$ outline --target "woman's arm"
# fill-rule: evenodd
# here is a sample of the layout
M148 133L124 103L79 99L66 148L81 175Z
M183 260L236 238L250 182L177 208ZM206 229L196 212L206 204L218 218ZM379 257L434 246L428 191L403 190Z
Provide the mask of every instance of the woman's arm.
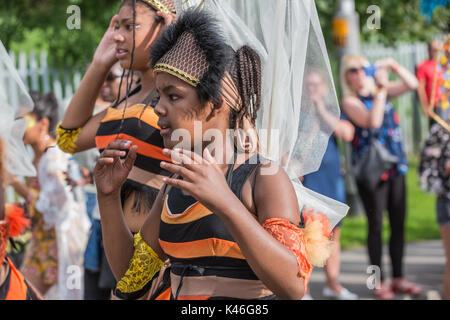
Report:
M99 45L96 51L92 62L88 68L79 87L75 93L64 115L61 125L63 128L72 129L82 128L81 132L76 144L77 146L76 152L84 151L95 146L94 137L100 121L103 117L104 113L93 117L95 102L98 97L101 88L105 80L107 75L111 68L117 60L115 54L114 28L118 18L116 14L111 20L109 27Z
M289 178L283 170L279 169L275 175L263 175L258 172L257 181L255 188L255 203L258 220L257 222L254 217L238 199L230 196L229 205L223 208L220 215L229 231L237 242L248 263L259 279L281 299L300 299L306 291L304 279L298 277L299 269L297 260L293 253L278 241L263 228L262 224L269 219L274 218L285 219L299 226L299 208L295 192Z
M12 175L5 171L5 175L9 178L5 179L9 182L9 185L13 187L15 191L16 192L23 198L25 199L28 204L30 204L33 202L35 195L31 192L29 187L24 183L19 180L16 176Z
M342 104L343 110L345 114L353 123L362 128L369 129L376 129L380 128L383 122L384 116L384 110L387 99L387 89L381 89L375 96L372 109L368 110L362 102L357 98L352 96L348 96L344 98Z
M409 91L417 89L419 86L419 82L415 75L405 68L392 58L388 58L379 61L374 64L378 67L384 68L392 70L399 78L401 81L389 82L386 87L388 92L388 98L391 99L398 97Z
M103 241L106 255L112 271L117 280L122 279L129 268L134 251L134 238L127 225L123 214L120 195L120 190L130 171L136 158L137 146L131 147L131 142L121 141L114 141L108 146L101 155L97 164L94 170L94 177L97 189L97 193L102 226ZM160 192L142 228L141 233L142 238L163 261L165 257L160 247L158 241L160 220L162 209L162 195ZM127 158L123 160L119 159L125 155L125 150L129 150Z
M117 280L121 279L127 270L134 251L133 240L133 236L128 228L123 215L120 193L121 187L127 178L136 158L136 151L137 147L131 147L131 142L127 141L118 140L109 144L107 148L101 154L94 170L94 178L97 189L97 195L102 225L103 242L106 255L112 271ZM120 159L126 155L126 150L128 150L128 155L125 160Z
M429 103L425 88L425 82L420 81L417 91L418 95L424 114L429 118L430 116L430 103Z
M267 232L262 225L266 220L275 217L286 219L296 225L299 225L300 215L296 195L292 185L283 170L278 170L275 175L259 175L257 187L255 191L255 199L258 221L233 193L228 186L223 173L214 160L206 151L205 161L199 156L187 151L176 151L164 150L165 154L173 159L185 163L184 167L166 163L160 164L163 168L183 177L183 180L167 178L165 180L167 184L181 189L190 194L209 209L219 215L229 231L238 244L247 261L260 280L281 299L300 299L305 293L304 279L298 277L299 266L295 255ZM194 164L189 164L189 156L194 160Z
M351 122L346 120L339 120L338 124L334 132L334 135L338 138L346 142L350 142L352 141L354 137L355 129Z

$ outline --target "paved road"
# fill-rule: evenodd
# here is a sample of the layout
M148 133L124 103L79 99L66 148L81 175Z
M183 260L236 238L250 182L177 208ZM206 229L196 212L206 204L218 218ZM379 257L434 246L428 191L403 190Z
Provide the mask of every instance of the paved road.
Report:
M441 241L431 241L411 244L406 245L406 252L404 261L406 277L411 281L423 286L423 295L417 299L440 300L442 295L442 279L445 268L445 256ZM372 291L367 288L367 280L372 273L367 273L367 267L369 266L367 252L365 248L360 248L352 250L343 251L341 255L341 271L340 280L343 286L359 295L360 299L374 299ZM324 299L321 292L325 282L325 276L323 270L319 268L315 268L310 280L310 290L311 294L314 299ZM386 246L383 249L384 257L383 257L386 274L390 276L390 260L388 257L388 250ZM412 297L402 295L398 295L395 299L411 299Z

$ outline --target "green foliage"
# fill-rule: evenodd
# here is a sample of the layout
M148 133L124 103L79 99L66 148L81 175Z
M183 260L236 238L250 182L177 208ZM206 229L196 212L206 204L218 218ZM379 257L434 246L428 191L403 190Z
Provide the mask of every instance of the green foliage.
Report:
M18 1L0 0L0 38L7 48L15 51L24 50L28 52L32 50L36 51L45 50L49 51L50 63L56 67L70 67L77 68L84 67L91 59L97 45L109 24L110 19L118 10L121 1L101 0L24 0ZM81 12L81 29L68 30L66 22L72 13L67 13L67 8L72 5L79 5Z
M97 45L105 31L111 18L118 11L121 0L114 0L0 0L0 38L7 48L15 51L48 50L52 66L60 67L83 68L90 61ZM420 0L356 0L356 9L360 16L361 40L366 41L378 41L387 45L392 45L399 41L426 41L431 37L448 29L448 21L450 21L450 8L437 8L429 25L420 12ZM327 46L332 57L334 50L332 34L332 19L338 7L339 0L315 0ZM67 8L74 4L79 6L81 10L81 30L69 30L65 24L69 16ZM381 30L368 30L366 26L370 14L366 13L367 9L371 5L378 5L381 10Z
M439 34L449 32L450 8L438 7L435 11L429 24L421 12L421 0L355 0L356 11L359 15L361 36L361 41L373 41L380 42L387 46L392 46L401 41L409 42L426 41ZM333 53L334 47L332 36L332 19L336 11L338 10L339 0L315 0L322 27L329 51ZM372 30L367 29L367 22L372 13L367 13L367 8L372 5L376 5L380 8L381 14L381 28Z

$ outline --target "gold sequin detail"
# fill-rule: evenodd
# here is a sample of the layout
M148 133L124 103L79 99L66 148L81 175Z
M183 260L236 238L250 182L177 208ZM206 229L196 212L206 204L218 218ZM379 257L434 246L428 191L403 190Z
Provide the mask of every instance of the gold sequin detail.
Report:
M123 293L128 293L137 292L143 289L145 285L149 283L160 270L164 263L153 250L142 238L141 234L139 233L134 236L134 253L129 268L122 279L118 283L116 289L120 290Z
M66 129L61 127L61 123L59 123L56 130L57 132L57 144L62 151L74 155L77 147L76 144L77 139L78 141L78 137L81 132L81 128L73 129Z
M175 9L174 0L142 0L147 3L157 10L166 13L175 13Z

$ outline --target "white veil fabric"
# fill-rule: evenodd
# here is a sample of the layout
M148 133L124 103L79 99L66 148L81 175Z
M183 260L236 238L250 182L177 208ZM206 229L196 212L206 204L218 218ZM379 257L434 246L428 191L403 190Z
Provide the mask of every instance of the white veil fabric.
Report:
M340 110L332 75L331 68L314 0L174 0L178 14L189 8L193 7L212 12L218 19L231 47L236 50L244 45L248 45L257 51L261 57L263 69L262 104L258 114L257 127L259 135L261 151L264 156L283 167L290 177L297 194L300 209L313 209L326 215L330 222L331 229L347 214L348 206L305 188L298 178L318 170L327 147L331 135L340 117ZM324 108L317 108L309 89L307 81L311 74L319 75L324 88L322 96Z
M18 176L35 176L36 172L29 154L26 150L22 140L26 129L26 121L21 117L33 110L33 102L26 88L12 62L2 42L0 40L0 135L3 139L5 143L5 166L7 171L11 174Z

